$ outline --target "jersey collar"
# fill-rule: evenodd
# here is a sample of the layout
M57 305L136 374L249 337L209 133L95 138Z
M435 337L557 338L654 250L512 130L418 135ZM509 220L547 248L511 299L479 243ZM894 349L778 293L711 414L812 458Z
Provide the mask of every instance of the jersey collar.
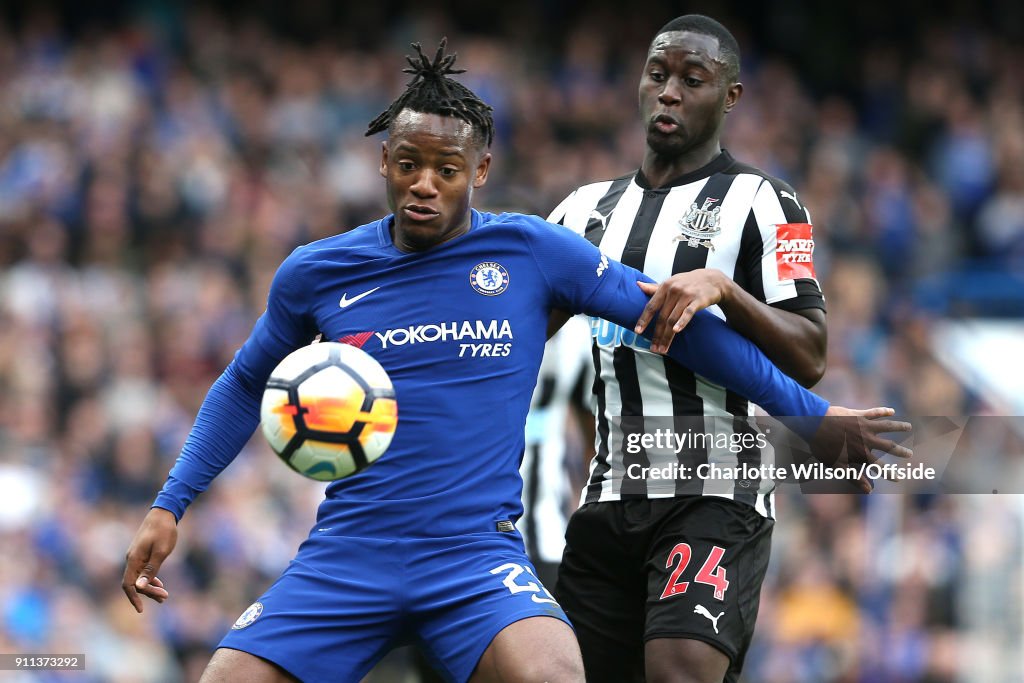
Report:
M706 178L716 173L724 171L735 162L727 150L722 149L721 153L704 166L700 168L677 177L658 188L652 188L642 171L638 169L635 175L635 183L644 190L666 190L670 188L685 185L700 179Z

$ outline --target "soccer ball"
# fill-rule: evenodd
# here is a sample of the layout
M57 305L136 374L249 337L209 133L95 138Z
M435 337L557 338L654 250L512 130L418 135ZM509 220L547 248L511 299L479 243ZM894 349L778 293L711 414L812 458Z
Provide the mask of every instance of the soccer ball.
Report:
M361 471L379 458L390 445L397 423L397 405L391 380L380 364L364 351L353 346L334 342L321 342L297 349L282 360L268 378L261 405L262 431L276 454L297 472L313 479L327 481L344 478Z

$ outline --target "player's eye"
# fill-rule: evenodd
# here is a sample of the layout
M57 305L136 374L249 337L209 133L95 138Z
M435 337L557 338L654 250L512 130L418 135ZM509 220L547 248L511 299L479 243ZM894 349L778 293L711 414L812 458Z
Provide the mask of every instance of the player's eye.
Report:
M683 82L688 86L692 87L696 87L702 84L703 82L702 80L694 77L686 77Z
M407 172L414 170L415 166L414 162L408 161L399 161L398 166L400 170Z
M439 174L445 177L452 177L456 175L459 170L451 167L443 167L439 169Z
M650 79L656 82L662 82L665 78L664 74L658 71L652 71L648 73Z

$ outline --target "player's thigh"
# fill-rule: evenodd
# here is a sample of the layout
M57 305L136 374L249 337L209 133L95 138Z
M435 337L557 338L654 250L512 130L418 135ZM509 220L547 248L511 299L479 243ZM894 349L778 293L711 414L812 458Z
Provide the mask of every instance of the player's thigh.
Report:
M643 547L622 522L623 505L613 504L588 504L572 515L566 534L566 546L559 569L556 596L574 626L581 649L588 681L595 683L626 683L643 680L643 633L645 613L646 583L642 553L631 552L630 547Z
M245 652L274 664L300 680L360 680L387 651L401 632L402 606L396 602L393 587L380 577L391 573L390 557L396 554L392 542L338 537L308 539L283 575L254 603L239 618L220 642L219 647Z
M509 681L528 683L581 683L585 680L582 660L577 642L572 630L565 622L551 617L540 616L523 619L511 624L498 633L484 652L470 680L471 683L498 683Z
M227 648L217 648L200 679L200 683L293 683L298 680L273 663L246 652Z
M571 647L556 648L557 657L538 659L552 664L552 673L572 668L571 664L578 661L578 649L565 613L537 577L535 569L527 558L518 535L492 533L418 542L420 546L437 545L423 550L413 560L412 573L417 581L406 586L411 593L409 604L415 606L411 616L419 643L431 664L450 680L467 682L477 669L486 652L506 629L525 621L535 624L543 616L543 630L568 635ZM565 641L564 635L552 640L560 643ZM521 624L510 632L519 633Z
M645 643L645 683L722 683L725 679L731 663L730 658L718 648L703 641L684 638L656 638Z
M762 583L768 564L772 523L748 506L724 500L705 499L678 503L663 519L658 535L652 539L647 567L647 598L644 637L647 643L645 656L648 681L722 681L728 671L739 670L753 634ZM689 672L690 677L680 677L679 671Z

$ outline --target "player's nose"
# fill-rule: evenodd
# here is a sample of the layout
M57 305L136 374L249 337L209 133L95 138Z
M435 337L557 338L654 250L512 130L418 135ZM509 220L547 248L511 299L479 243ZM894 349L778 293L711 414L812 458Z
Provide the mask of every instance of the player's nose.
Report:
M681 101L681 89L678 80L674 78L668 78L665 82L658 96L658 101L665 105L676 104Z
M429 170L426 169L417 175L415 182L410 186L410 191L418 197L426 198L437 195L437 185L435 181L434 174Z

